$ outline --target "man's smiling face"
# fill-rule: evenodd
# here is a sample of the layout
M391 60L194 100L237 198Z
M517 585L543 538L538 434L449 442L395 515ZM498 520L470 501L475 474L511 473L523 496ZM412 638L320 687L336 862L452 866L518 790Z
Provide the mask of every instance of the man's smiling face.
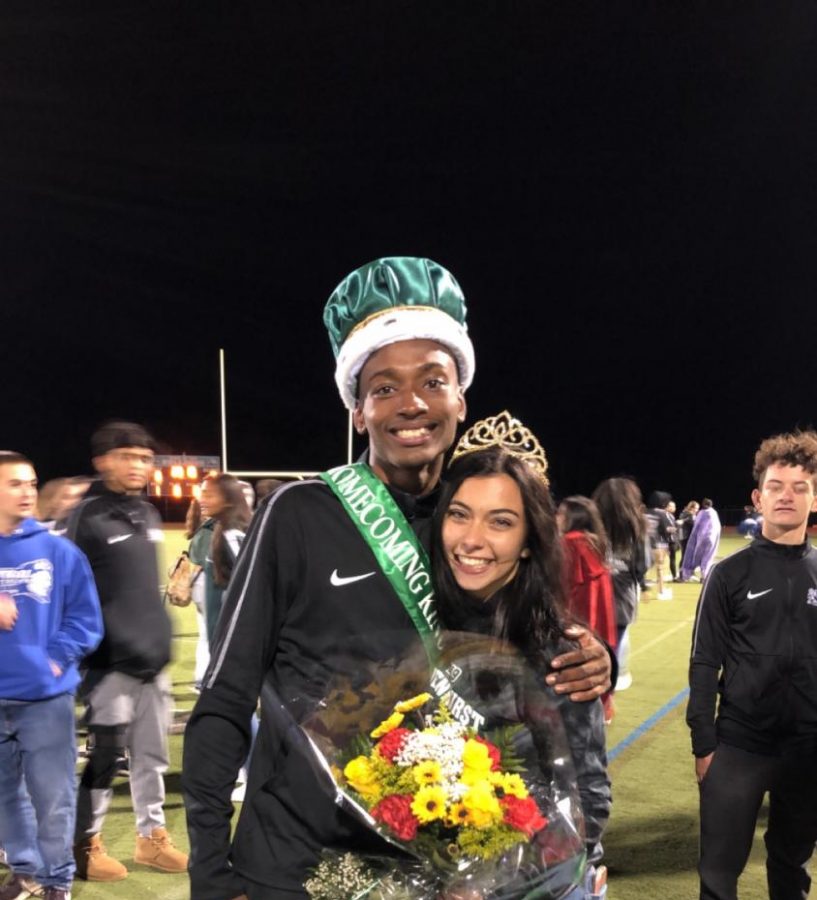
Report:
M388 483L396 470L420 469L437 463L441 469L443 456L454 441L457 424L465 419L465 404L455 361L449 352L435 341L419 339L394 343L378 350L367 360L359 376L358 402L353 415L355 426L359 433L368 433L371 447L370 463L377 474Z

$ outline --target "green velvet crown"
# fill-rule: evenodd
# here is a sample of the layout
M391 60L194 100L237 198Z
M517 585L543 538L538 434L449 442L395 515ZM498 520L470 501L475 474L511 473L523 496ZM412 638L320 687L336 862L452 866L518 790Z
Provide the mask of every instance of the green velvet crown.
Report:
M446 313L461 325L465 326L466 312L464 296L455 278L443 267L429 259L410 257L388 257L375 260L350 273L334 290L326 304L323 317L336 359L343 344L354 329L372 316L396 307L431 307Z

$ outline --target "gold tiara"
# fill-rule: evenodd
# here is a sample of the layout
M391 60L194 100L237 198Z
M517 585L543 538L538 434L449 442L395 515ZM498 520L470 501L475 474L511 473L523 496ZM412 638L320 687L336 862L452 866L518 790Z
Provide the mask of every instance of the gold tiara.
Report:
M451 458L450 465L464 455L496 446L527 463L546 486L550 485L547 473L548 465L544 449L534 434L517 419L512 416L506 409L497 415L477 422L463 434L456 446Z

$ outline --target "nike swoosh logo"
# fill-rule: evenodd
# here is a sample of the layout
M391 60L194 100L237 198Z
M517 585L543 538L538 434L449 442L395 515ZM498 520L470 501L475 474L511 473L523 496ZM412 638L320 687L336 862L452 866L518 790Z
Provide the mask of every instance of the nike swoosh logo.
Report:
M330 583L334 586L342 586L366 579L375 574L374 571L361 575L346 577L342 577L338 575L337 569L335 569L330 576Z
M121 535L110 536L107 540L107 544L112 544L120 542L126 540L132 536L132 534L125 534Z
M747 594L747 599L751 600L762 596L772 591L774 589L769 589L755 593L749 591Z

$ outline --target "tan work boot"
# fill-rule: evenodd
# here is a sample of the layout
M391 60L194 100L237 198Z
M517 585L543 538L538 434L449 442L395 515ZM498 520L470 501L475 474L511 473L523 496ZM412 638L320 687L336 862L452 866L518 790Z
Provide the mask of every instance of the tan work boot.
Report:
M146 865L164 872L175 873L187 872L188 855L175 848L167 831L164 827L156 827L148 838L137 835L136 847L134 855L134 862Z
M96 834L85 839L74 846L74 855L77 867L76 872L77 877L88 881L105 882L113 882L125 879L128 874L127 868L120 862L109 856L102 840L101 834Z

